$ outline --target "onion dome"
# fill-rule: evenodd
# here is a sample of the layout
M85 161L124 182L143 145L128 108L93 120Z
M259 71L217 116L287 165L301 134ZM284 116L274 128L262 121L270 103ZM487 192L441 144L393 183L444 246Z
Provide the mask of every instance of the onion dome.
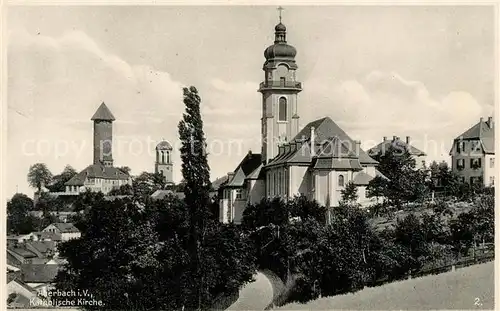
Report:
M292 45L287 44L286 39L286 26L280 22L280 23L275 26L275 39L274 44L270 46L264 51L264 55L266 60L277 59L294 59L297 53L296 49Z
M171 145L168 141L164 140L162 141L156 146L156 150L173 150L172 146Z

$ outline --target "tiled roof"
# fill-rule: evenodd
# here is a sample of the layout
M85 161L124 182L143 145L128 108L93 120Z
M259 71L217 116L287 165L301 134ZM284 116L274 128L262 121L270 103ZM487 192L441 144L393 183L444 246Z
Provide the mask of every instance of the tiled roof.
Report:
M495 128L493 120L491 126L486 122L482 118L480 121L460 135L454 139L455 141L464 140L480 140L484 151L487 154L495 154ZM450 155L453 151L453 147L451 148Z
M163 199L169 195L172 195L178 198L179 199L184 199L185 196L183 192L175 192L171 190L163 190L159 189L161 190L156 190L151 196L152 199L159 200Z
M53 225L62 233L74 233L79 232L81 231L72 224L74 223L55 223L51 224Z
M23 246L19 246L15 247L16 246L12 246L7 248L8 251L16 254L24 258L34 258L38 256L33 252L28 250Z
M113 167L106 167L102 165L94 164L89 166L69 180L65 185L83 186L86 178L98 178L102 179L123 180L127 180L131 177L129 175L117 168Z
M315 129L315 142L319 144L329 140L333 137L337 137L344 144L352 147L356 146L355 141L350 138L330 117L325 117L320 119L313 121L306 125L295 137L291 142L296 142L303 141L310 142L311 137L310 136L312 127L316 128ZM359 159L362 164L378 164L378 162L373 159L364 151L361 148L359 151Z
M57 274L59 270L59 265L33 264L26 264L21 266L22 280L26 283L49 283L53 281Z
M55 242L53 241L28 241L30 242L26 242L27 246L29 245L39 252L45 255L49 252L54 251L55 249Z
M314 164L314 169L326 169L347 170L362 170L362 167L358 159L336 158L317 158Z
M247 179L259 179L263 177L263 175L262 177L263 172L262 168L264 167L262 163L254 170L254 171L247 176Z
M241 187L246 179L258 168L262 165L262 159L261 154L254 154L249 152L240 163L234 171L234 176L227 182L226 186L231 187Z
M424 152L417 148L410 144L408 144L400 139L390 140L389 139L380 143L376 146L371 148L367 151L369 155L374 156L384 152L388 150L392 146L395 148L408 150L409 153L414 156L426 156L425 152Z
M113 115L109 109L105 104L104 101L99 107L91 119L92 120L112 121L116 120L115 119Z
M28 291L35 294L36 292L36 291L24 282L23 282L21 273L16 271L16 272L7 273L7 284L13 281L17 283Z

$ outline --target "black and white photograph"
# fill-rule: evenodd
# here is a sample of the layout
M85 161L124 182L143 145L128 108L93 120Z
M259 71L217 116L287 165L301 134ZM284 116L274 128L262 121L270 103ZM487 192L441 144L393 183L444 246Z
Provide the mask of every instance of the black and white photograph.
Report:
M189 3L129 3L73 4L6 1L1 7L2 170L1 197L5 210L6 276L3 302L9 310L183 310L495 310L495 183L500 177L495 158L499 90L498 3L481 4L329 3Z

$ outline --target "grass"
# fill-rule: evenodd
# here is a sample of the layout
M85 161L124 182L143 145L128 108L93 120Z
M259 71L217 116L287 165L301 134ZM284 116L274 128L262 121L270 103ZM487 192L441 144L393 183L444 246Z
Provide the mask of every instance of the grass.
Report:
M321 298L304 304L292 303L276 309L279 310L399 310L434 310L455 309L468 310L477 309L494 310L494 261L482 264L476 265L437 275L432 275L414 279L396 282L373 288L366 288L359 292L337 296Z

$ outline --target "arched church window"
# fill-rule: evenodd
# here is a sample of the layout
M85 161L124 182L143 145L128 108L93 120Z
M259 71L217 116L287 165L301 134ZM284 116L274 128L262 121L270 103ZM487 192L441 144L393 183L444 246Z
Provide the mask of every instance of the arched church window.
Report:
M340 187L344 187L344 175L339 175L338 178L338 186Z
M170 163L170 153L168 150L166 153L166 163Z
M279 100L279 121L286 121L287 119L287 101L285 97L281 97Z

